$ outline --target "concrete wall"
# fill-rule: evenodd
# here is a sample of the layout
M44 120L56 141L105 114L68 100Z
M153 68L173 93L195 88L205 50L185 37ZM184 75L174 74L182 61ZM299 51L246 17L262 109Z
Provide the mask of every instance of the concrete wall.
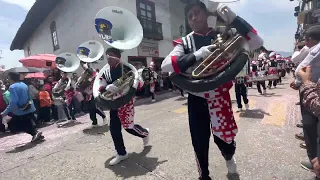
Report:
M56 6L56 7L34 33L27 42L24 47L25 56L29 55L28 54L27 50L30 46L31 55L43 53L48 53L59 54L65 52L75 52L80 44L88 40L97 40L103 43L107 49L107 44L102 42L100 38L97 34L94 25L94 19L97 12L104 7L109 6L117 6L125 8L137 15L136 4L136 0L88 0L78 1L64 0ZM159 57L165 57L172 49L172 29L176 29L171 27L172 21L172 16L170 10L171 1L179 1L177 0L150 0L155 2L156 21L162 23L162 28L164 39L160 41L146 40L143 41L158 43L159 49ZM51 37L50 25L52 21L56 21L56 25L60 49L56 51L53 51L53 45ZM129 50L123 52L123 60L127 60L129 56L137 56L138 54L137 48ZM180 15L177 19L175 16L173 22L180 22L184 22L184 18ZM100 67L107 62L100 62L96 67ZM148 62L150 62L152 58L148 57ZM182 18L181 21L178 19Z

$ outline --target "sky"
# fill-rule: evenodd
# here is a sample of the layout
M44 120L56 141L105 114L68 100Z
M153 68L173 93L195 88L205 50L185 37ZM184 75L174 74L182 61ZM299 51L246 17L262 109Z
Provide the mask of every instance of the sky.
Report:
M264 40L264 46L269 50L291 52L293 51L294 36L297 26L296 17L293 16L294 11L294 7L298 5L297 1L292 2L288 0L240 0L239 2L228 4L236 13L247 21L255 28ZM0 51L0 64L6 65L6 69L22 65L17 61L25 56L23 52L18 50L12 51L9 50L11 43L18 29L24 20L27 13L36 0L0 0L0 5L1 9L0 14L0 49L2 53ZM231 0L216 0L219 2L226 2Z

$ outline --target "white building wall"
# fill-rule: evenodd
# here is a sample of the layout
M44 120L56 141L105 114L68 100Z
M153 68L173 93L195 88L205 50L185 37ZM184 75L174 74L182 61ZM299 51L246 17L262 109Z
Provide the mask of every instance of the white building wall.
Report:
M107 48L107 46L100 38L95 30L94 23L95 16L98 11L104 7L111 6L117 6L125 8L137 15L136 0L86 0L78 1L64 0L63 2L59 3L34 33L27 42L24 47L25 56L28 56L27 50L29 45L32 56L33 55L43 53L48 53L59 54L65 52L70 52L75 53L79 45L84 42L90 40L97 40L104 44L105 48ZM162 28L164 39L160 41L145 40L143 41L158 43L159 49L159 57L165 57L172 49L171 17L169 10L169 0L152 0L155 2L156 20L157 22L162 23ZM54 52L53 51L53 46L51 36L50 25L52 21L56 21L56 27L60 49ZM128 61L128 56L138 56L137 48L124 51L122 55L124 60ZM101 66L107 62L100 62L97 67L103 67ZM150 62L152 58L147 58L149 62ZM179 1L177 0L170 0L171 1ZM180 21L183 22L184 18Z

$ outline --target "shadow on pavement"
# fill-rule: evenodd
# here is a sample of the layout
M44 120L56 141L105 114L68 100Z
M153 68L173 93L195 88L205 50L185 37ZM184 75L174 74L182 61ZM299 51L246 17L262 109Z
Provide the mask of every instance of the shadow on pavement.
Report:
M243 117L257 119L263 119L265 115L270 116L272 116L268 113L267 113L261 109L251 109L253 110L248 110L240 112L239 117Z
M176 101L182 101L187 100L187 97L180 97L176 99L174 100Z
M74 122L68 122L61 124L57 124L57 127L60 128L69 128L83 123L81 122L78 121Z
M238 174L227 174L227 176L226 176L228 180L240 180L240 175Z
M43 140L35 142L29 142L25 144L21 144L16 147L12 150L5 152L8 153L17 153L22 152L26 150L30 149L38 145L39 144L43 143L45 140L44 138Z
M280 95L273 93L267 93L263 95L257 95L249 94L248 96L262 97L280 97L284 95Z
M84 129L83 132L84 134L93 135L103 135L109 131L109 126L107 125L103 125L105 126L101 126L93 128Z
M169 92L165 93L158 95L155 96L156 100L155 102L151 102L151 97L147 98L145 98L137 99L134 105L137 106L143 105L147 105L157 103L167 99L175 97L180 96L180 92L179 94L175 92Z
M159 165L164 163L168 161L167 160L161 161L159 162L157 157L149 157L145 156L151 151L152 146L148 146L140 153L130 153L129 155L129 159L122 162L114 166L109 166L109 162L113 157L109 159L105 162L105 168L107 168L113 171L117 177L121 177L121 179L126 179L132 177L136 177L145 175L150 172L154 171ZM137 166L141 167L142 168L137 168Z

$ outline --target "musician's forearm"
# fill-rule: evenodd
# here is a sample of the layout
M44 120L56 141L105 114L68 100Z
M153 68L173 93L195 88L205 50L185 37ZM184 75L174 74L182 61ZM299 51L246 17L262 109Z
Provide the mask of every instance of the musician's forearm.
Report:
M263 47L263 42L262 38L258 35L256 30L247 22L243 19L241 17L237 16L232 23L232 24L236 29L239 34L247 39L249 46L249 50L252 50L250 51L260 48L262 45Z

